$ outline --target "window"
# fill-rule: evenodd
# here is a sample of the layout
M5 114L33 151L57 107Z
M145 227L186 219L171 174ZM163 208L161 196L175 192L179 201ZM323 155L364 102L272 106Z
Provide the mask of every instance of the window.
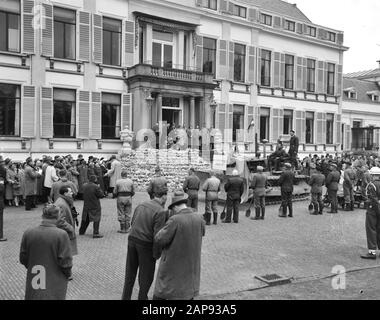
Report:
M378 102L379 100L379 96L377 95L373 95L373 101Z
M309 144L313 144L314 139L314 113L312 112L306 112L306 143Z
M360 120L354 120L353 123L353 128L361 128L362 126L362 121Z
M285 58L285 89L293 89L294 85L294 56L288 55L286 53Z
M246 18L247 9L244 7L233 4L233 9L232 14L243 18Z
M153 57L153 65L155 66L167 68L173 68L173 33L161 31L153 30L153 49L152 53Z
M315 92L315 64L316 64L315 60L309 59L307 59L307 91L310 92Z
M217 0L202 0L202 7L208 8L214 10L218 9L217 8Z
M295 22L287 20L285 20L285 27L284 25L285 30L291 31L294 32L295 30Z
M336 42L336 34L332 32L328 32L327 39L329 41Z
M335 64L329 63L328 62L327 80L327 94L332 95L334 95L334 91L335 71Z
M350 99L354 99L353 100L357 99L357 93L353 91L349 91L345 93L348 95L346 96Z
M263 140L269 140L269 125L270 113L270 109L268 108L260 108L260 142Z
M120 112L121 114L121 95L116 94L102 93L102 123L101 127L102 133L102 139L117 139L120 137L121 119Z
M121 21L104 17L103 20L103 63L109 65L121 66L121 53L122 31L122 25Z
M288 135L289 135L291 130L292 130L293 126L293 111L291 110L284 110L283 127L283 134Z
M334 119L334 114L327 114L326 117L326 144L333 144L333 137Z
M76 12L71 10L60 8L54 7L54 57L58 58L75 60L76 56Z
M262 50L261 55L261 85L264 86L270 86L271 84L271 51L266 50Z
M245 82L245 59L246 49L245 45L243 45L235 43L234 50L234 81L241 82Z
M261 13L260 16L260 23L267 25L272 26L272 16L265 14Z
M315 27L307 26L306 25L305 34L313 37L316 37L316 29Z
M233 108L233 142L236 142L237 138L237 130L241 130L244 129L244 105L234 105Z
M17 85L5 84L0 84L0 136L20 136L20 99L21 95L20 92L21 88Z
M208 73L212 73L215 77L216 65L216 40L214 39L207 38L203 38L203 72Z
M76 90L58 89L54 89L53 98L54 109L53 112L53 122L54 138L74 138L76 134L75 132L76 126L75 127L76 119Z
M21 33L20 18L20 4L19 0L12 0L8 1L0 0L0 51L15 52L20 52Z

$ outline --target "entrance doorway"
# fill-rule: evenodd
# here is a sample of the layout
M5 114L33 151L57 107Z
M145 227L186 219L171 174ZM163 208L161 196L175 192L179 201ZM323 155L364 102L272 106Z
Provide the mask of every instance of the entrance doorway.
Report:
M175 109L163 108L162 111L162 121L167 122L172 128L173 122L177 128L180 123L180 111L182 110Z

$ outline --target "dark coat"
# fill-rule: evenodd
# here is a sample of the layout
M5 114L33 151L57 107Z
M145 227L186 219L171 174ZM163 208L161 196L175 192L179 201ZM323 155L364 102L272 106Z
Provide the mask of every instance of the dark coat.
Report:
M99 186L91 182L88 182L83 187L83 198L84 202L83 207L82 218L85 222L88 214L90 222L96 222L100 221L101 215L101 205L99 199L104 197L104 193L102 191Z
M239 200L243 194L244 192L244 179L240 177L230 177L224 187L224 188L227 193L227 197L231 199L232 200Z
M333 171L328 174L328 175L325 182L327 189L333 191L337 191L339 188L340 174L341 173L337 171Z
M167 300L172 300L176 299L183 300L189 300L199 295L201 264L201 254L202 238L205 234L205 223L201 215L188 208L187 208L170 217L165 226L155 235L155 241L163 250L158 271L157 278L155 286L154 295Z
M83 193L83 188L84 184L88 182L88 169L86 165L82 164L77 167L79 175L78 178L78 193Z
M251 187L253 190L254 195L259 196L263 196L265 195L265 191L267 187L267 176L262 173L255 173L253 176L252 182L251 183Z
M167 185L168 185L167 179L163 176L157 176L151 180L147 188L147 192L149 195L151 199L153 199L155 193L165 190L167 191L168 189Z
M103 175L104 176L102 168L99 166L95 166L94 170L95 174L97 177L97 182L98 182L100 187L103 192L107 190L105 190L104 179Z
M321 173L316 173L312 175L310 179L309 184L311 187L311 193L322 193L322 188L325 183L325 176Z
M188 194L190 198L195 199L193 198L198 198L198 192L200 188L200 180L197 176L193 174L186 177L184 182L183 185L183 190Z
M281 186L281 191L289 192L293 192L294 188L295 178L295 176L293 172L289 170L285 170L281 175L279 181L279 186Z
M22 239L19 260L27 269L25 300L64 300L66 297L68 278L71 274L72 262L72 256L69 238L66 232L56 227L56 220L44 220L39 227L27 230L24 234ZM46 273L46 282L45 280L46 289L42 290L41 289L35 290L32 285L32 282L40 273L41 277L43 272L34 270L35 266L43 266Z
M298 154L299 146L299 138L297 136L293 136L292 138L291 136L290 142L289 155L294 155Z

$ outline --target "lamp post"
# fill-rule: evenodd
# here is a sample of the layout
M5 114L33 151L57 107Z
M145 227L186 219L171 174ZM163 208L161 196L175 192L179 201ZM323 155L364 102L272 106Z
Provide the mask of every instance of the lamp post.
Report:
M150 128L152 128L152 108L154 100L151 95L151 92L149 91L147 91L147 97L145 99L147 104L148 110L149 108L150 120Z

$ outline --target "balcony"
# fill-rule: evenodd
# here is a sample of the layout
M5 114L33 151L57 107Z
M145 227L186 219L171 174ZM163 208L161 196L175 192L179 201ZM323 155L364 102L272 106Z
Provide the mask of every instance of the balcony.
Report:
M154 80L162 82L176 82L180 84L202 86L210 86L215 87L212 74L205 73L194 71L178 69L158 67L147 64L139 64L132 67L128 70L128 82L132 82L144 80Z

